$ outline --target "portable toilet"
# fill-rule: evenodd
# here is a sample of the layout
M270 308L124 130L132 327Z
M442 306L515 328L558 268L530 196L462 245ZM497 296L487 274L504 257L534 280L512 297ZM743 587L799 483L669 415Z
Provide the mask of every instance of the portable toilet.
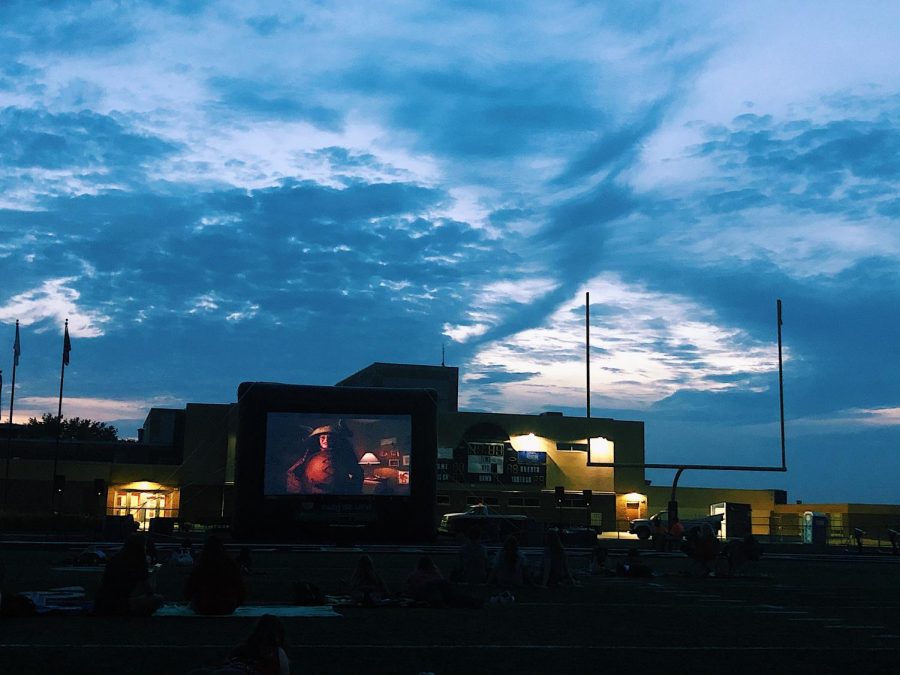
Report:
M828 527L829 521L826 514L819 512L806 511L803 515L802 538L802 543L823 546L827 544L828 536Z

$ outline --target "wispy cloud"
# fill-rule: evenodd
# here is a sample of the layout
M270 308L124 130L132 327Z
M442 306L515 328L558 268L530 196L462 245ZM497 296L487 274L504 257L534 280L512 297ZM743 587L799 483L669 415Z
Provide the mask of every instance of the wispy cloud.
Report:
M10 298L6 304L0 307L0 321L9 323L18 319L23 326L38 324L38 331L50 330L48 323L60 328L68 318L70 334L74 337L92 338L104 335L102 325L110 319L98 311L82 308L78 303L80 292L71 286L78 279L70 277L45 281L39 288L35 288Z
M597 405L610 408L642 408L682 390L713 392L751 385L757 377L775 369L773 346L755 340L739 329L720 326L714 313L679 295L657 293L624 282L612 274L589 281L593 316L591 332L592 358L592 386ZM583 299L577 296L568 300L538 328L526 330L505 340L483 345L473 358L466 381L479 383L481 370L533 373L528 379L516 378L514 387L493 387L493 397L479 391L480 400L502 407L510 395L537 408L552 400L558 405L577 407L585 395Z
M147 399L133 399L125 400L67 396L64 400L63 416L68 417L80 417L99 421L120 420L144 420L150 407L177 407L184 402L172 397L155 397ZM30 418L40 419L44 413L51 412L55 415L59 402L57 397L25 396L16 399L16 407L14 411L14 422L25 423Z

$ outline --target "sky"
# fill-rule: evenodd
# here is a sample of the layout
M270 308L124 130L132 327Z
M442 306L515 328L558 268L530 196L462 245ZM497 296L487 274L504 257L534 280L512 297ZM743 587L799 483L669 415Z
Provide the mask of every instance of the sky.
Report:
M590 293L591 415L645 421L647 462L780 465L776 299L782 299L787 473L686 472L678 484L786 489L790 501L899 503L895 480L900 473L900 228L900 40L900 4L889 2L402 2L92 1L0 3L0 362L4 418L9 412L15 321L20 320L21 358L16 373L15 419L57 410L63 323L68 318L73 350L65 376L64 415L103 419L133 437L150 407L233 401L242 380L330 385L375 361L426 364L459 366L461 410L585 415L584 294ZM655 484L671 484L673 471L647 472Z

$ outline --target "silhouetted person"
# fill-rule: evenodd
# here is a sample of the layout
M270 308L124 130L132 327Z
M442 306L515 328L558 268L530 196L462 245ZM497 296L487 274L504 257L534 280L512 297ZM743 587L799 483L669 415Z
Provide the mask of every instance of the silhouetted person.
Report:
M407 594L414 600L424 602L433 607L477 607L482 605L480 600L461 592L456 586L444 578L430 556L422 556L419 560L415 569L406 580Z
M519 549L517 539L512 535L508 535L504 541L502 548L497 551L488 578L488 583L494 583L503 588L515 588L520 587L530 582L525 558Z
M679 549L683 538L684 538L684 527L677 516L671 519L667 533L665 550L670 551Z
M888 530L890 542L892 547L892 555L898 555L898 542L898 538L900 538L900 532L893 529Z
M617 575L635 578L652 577L652 571L650 567L641 561L639 550L635 548L629 549L624 562L617 564Z
M733 540L728 542L723 549L723 553L728 563L728 570L730 575L734 575L738 573L745 563L749 561L759 561L762 555L762 548L758 541L751 533L741 540Z
M148 563L151 565L155 565L159 562L157 549L155 543L155 538L152 533L147 536L146 543Z
M140 534L131 534L126 539L121 550L112 557L107 564L95 600L94 613L105 615L149 615L156 611L163 603L163 597L155 593L150 583L150 577L148 569L145 537Z
M708 523L704 523L701 529L692 529L686 544L686 552L695 564L695 573L699 576L710 576L712 572L712 565L719 553L720 544L714 530Z
M285 649L285 633L283 625L275 616L267 614L259 618L250 635L235 648L224 665L217 668L202 668L191 671L188 675L290 675L290 664Z
M665 529L659 516L655 516L650 520L651 530L651 540L654 550L659 551L664 551L666 547L666 538L667 534Z
M230 659L230 663L239 663L247 667L250 673L261 675L290 675L290 664L285 649L285 633L283 625L279 619L271 615L262 615L251 633L232 653Z
M548 530L545 539L545 545L542 559L541 586L545 587L563 584L576 584L570 572L566 553L557 530Z
M173 553L170 559L175 565L183 567L189 567L194 565L194 554L192 541L188 536L182 540L180 548Z
M248 575L252 573L252 561L250 548L244 545L240 550L236 561L242 574Z
M854 528L854 536L856 543L858 553L863 553L863 544L862 540L866 533L866 532L859 528Z
M460 582L481 584L486 582L489 570L488 553L486 547L480 542L481 530L476 526L468 530L466 538L458 550L457 565L453 579Z
M608 553L606 548L598 544L593 548L589 564L589 573L593 575L599 575L606 574L608 571L607 567Z
M387 586L376 571L371 556L363 555L359 559L355 570L351 578L349 592L353 602L365 605L374 605L386 599L390 594Z
M244 601L245 593L244 582L238 565L227 553L221 539L212 534L204 544L197 561L188 578L185 587L185 597L190 603L193 610L198 614L211 615L230 615Z

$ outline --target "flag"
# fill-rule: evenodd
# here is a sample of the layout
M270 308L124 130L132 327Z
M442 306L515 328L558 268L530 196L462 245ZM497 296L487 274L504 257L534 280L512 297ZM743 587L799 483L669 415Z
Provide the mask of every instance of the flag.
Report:
M68 320L66 320L64 336L63 355L63 365L69 365L71 347L71 343L68 330Z
M13 348L14 356L14 360L13 365L18 367L21 349L20 348L19 322L17 319L16 324L15 340Z

